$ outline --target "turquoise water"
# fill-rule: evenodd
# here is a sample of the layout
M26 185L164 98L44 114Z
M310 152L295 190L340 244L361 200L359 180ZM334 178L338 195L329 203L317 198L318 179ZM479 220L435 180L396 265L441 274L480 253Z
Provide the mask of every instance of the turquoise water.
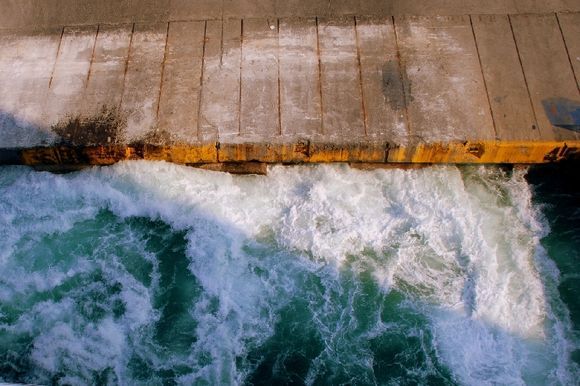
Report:
M36 172L24 167L0 167L0 381L45 384L293 384L478 385L487 384L574 385L580 377L578 254L580 249L579 192L571 181L552 172L488 168L433 167L420 170L357 171L346 166L272 167L268 176L233 176L164 163L129 162L65 175Z

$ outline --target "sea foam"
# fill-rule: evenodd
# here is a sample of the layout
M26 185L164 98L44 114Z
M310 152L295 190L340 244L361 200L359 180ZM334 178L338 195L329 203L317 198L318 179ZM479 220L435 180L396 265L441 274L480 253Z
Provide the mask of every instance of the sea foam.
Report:
M571 338L571 326L557 293L558 272L539 242L548 230L533 204L524 170L505 171L497 168L436 167L417 170L358 171L343 165L325 166L270 167L268 176L234 176L164 163L127 162L104 168L94 168L65 176L36 172L20 167L0 168L0 345L5 365L0 380L84 384L92 382L161 384L169 378L184 385L204 380L212 384L239 384L257 379L271 361L270 373L292 375L290 362L304 383L396 383L411 379L424 384L437 378L462 384L573 384L580 374L569 356L576 345ZM397 340L399 369L389 368L389 345ZM180 299L177 305L162 299ZM184 268L169 268L181 261Z

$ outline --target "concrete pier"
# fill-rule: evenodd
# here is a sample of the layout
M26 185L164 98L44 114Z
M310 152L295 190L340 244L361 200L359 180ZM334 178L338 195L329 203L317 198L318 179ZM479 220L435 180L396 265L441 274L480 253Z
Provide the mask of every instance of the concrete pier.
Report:
M110 164L123 159L153 159L237 171L235 164L324 162L387 163L544 163L580 157L580 1L491 1L483 5L475 1L251 1L71 1L58 2L0 0L3 11L0 16L0 162L55 167Z

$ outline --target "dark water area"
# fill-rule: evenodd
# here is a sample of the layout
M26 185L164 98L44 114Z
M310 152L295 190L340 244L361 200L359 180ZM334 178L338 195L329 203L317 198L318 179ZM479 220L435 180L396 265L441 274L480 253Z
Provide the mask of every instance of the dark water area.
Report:
M543 238L542 242L550 257L557 265L561 275L558 290L563 301L567 307L573 327L575 339L580 341L580 163L562 163L564 164L533 167L529 170L526 178L532 186L533 199L534 203L540 206L542 212L550 227L550 233ZM572 359L580 365L580 350L572 351Z
M63 175L38 172L22 167L0 167L0 381L57 385L305 385L475 385L488 384L575 385L579 379L580 255L579 192L574 164L558 168L509 169L493 167L435 167L418 170L359 171L344 165L270 168L268 176L233 176L159 162L130 162Z

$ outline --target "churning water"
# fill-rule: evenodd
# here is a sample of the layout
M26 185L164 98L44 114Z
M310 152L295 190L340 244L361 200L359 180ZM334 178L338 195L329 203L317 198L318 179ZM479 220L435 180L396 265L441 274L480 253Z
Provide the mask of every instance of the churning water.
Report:
M394 384L487 384L572 385L580 379L577 330L578 302L578 239L564 239L549 233L551 206L533 197L535 188L525 179L526 171L479 167L436 167L419 170L357 171L346 166L272 167L268 176L233 176L164 163L131 162L64 175L37 172L21 167L0 168L0 380L44 384ZM563 202L566 198L551 195L548 188L545 201ZM578 212L572 213L577 198L568 202L569 215L579 220Z

